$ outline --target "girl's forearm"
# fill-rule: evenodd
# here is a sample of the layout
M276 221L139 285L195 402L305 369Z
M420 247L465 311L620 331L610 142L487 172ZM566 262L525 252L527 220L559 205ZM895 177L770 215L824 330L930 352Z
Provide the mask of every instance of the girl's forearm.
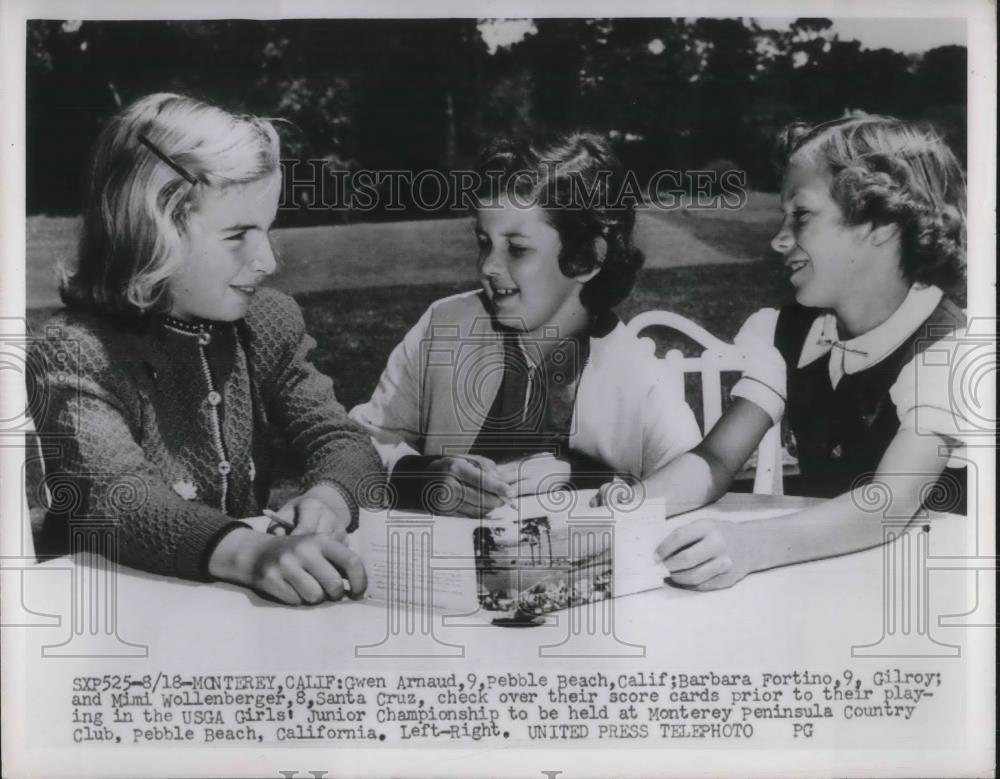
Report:
M697 454L695 450L682 455L662 469L656 472L642 482L646 497L666 497L666 516L669 517L695 509L715 501L725 493L731 480L720 464L712 462L712 458L703 454Z
M702 442L689 452L679 457L645 480L647 495L667 498L667 517L697 508L720 498L729 488L736 474L751 455L773 423L768 414L752 402L737 397Z
M856 490L794 514L747 522L752 552L752 569L756 571L861 551L880 545L883 540L883 517L911 517L919 506L901 499L893 501L886 507L876 511L865 509Z
M947 463L947 440L937 436L918 434L915 430L906 429L900 431L890 444L871 483L801 512L751 523L754 571L864 550L882 544L884 518L910 519L917 513L928 488L936 482Z

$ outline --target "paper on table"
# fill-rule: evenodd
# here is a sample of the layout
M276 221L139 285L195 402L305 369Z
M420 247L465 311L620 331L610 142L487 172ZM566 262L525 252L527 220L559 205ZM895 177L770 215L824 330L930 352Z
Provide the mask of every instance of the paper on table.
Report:
M770 509L716 509L711 506L664 520L665 500L649 499L642 503L613 509L589 506L596 489L539 496L524 496L511 505L500 506L483 521L455 517L401 512L391 513L394 520L414 520L424 525L423 531L394 549L394 555L402 563L402 555L416 555L420 552L412 544L426 543L433 562L427 569L404 565L409 577L406 581L395 583L396 599L425 604L452 611L468 611L477 608L476 564L472 533L478 527L513 527L520 520L544 516L549 517L553 528L560 528L568 522L578 521L583 526L606 524L611 528L612 559L614 596L618 597L660 588L671 573L655 556L656 548L673 530L699 519L709 518L730 521L750 521L795 512ZM363 512L359 530L349 537L349 547L364 559L369 580L369 596L379 600L388 600L388 567L390 558L385 523L387 514ZM272 520L265 515L241 520L259 532L267 532ZM425 586L429 576L430 590Z
M482 607L488 617L508 612L539 613L610 596L619 597L661 587L667 572L653 553L668 531L663 500L648 500L638 504L615 508L589 506L596 490L523 497L512 506L501 507L482 520L400 512L363 513L359 531L352 536L351 545L364 560L369 576L369 593L374 599L426 604L454 612L470 613ZM390 581L390 565L397 571ZM671 523L689 521L685 516Z
M668 523L663 519L662 502L655 507L660 510L656 515L630 522L627 517L616 523L614 557L616 595L632 594L662 587L669 572L655 554L656 547L667 535L669 531Z
M480 523L476 520L411 512L370 512L362 510L358 528L349 538L349 547L363 559L368 579L367 596L377 600L409 603L455 611L471 611L477 607L474 551L472 545L472 532ZM396 575L390 580L390 565L396 569Z

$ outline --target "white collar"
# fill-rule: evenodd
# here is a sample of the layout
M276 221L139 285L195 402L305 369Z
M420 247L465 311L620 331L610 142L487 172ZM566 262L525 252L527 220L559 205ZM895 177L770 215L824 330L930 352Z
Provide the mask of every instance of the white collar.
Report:
M883 360L907 340L938 306L943 294L937 286L918 287L914 285L910 289L905 299L887 320L873 329L852 339L840 341L835 314L829 313L816 317L807 336L797 366L801 368L825 355L830 354L829 370L832 386L836 387L843 375L860 372Z

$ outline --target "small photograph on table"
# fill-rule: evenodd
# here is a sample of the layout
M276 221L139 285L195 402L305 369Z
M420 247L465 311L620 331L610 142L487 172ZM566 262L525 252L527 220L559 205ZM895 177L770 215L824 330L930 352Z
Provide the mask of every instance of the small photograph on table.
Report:
M612 548L599 537L588 534L575 535L571 545L569 528L564 524L553 527L547 516L539 516L500 525L482 525L473 530L478 599L482 610L496 613L499 624L531 623L546 613L613 597Z

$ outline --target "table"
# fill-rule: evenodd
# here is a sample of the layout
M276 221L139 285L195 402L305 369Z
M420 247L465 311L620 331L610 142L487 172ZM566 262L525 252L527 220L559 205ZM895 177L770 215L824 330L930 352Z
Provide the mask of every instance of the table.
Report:
M525 739L527 724L542 725L533 706L525 706L531 717L509 739L459 743L486 774L560 769L577 761L585 772L622 771L625 766L656 765L669 753L671 765L691 773L723 770L727 764L753 774L745 749L776 749L763 772L806 766L816 759L843 774L870 768L875 749L902 773L959 765L977 728L989 728L967 698L985 658L974 630L940 627L938 616L968 612L977 598L973 573L933 562L967 555L972 531L967 518L944 515L918 520L893 544L864 552L755 574L728 590L700 593L670 587L613 600L613 634L587 629L588 607L557 613L549 625L528 629L503 628L453 615L433 614L430 629L392 630L384 605L368 601L329 603L299 609L271 603L240 587L168 579L123 568L113 577L102 563L68 559L49 561L26 574L24 606L35 613L61 616L61 624L5 633L5 658L17 656L21 723L34 760L54 773L80 759L71 739L73 708L66 702L75 677L114 675L239 675L380 677L392 683L401 675L439 678L514 674L512 693L527 676L587 675L590 680L633 678L632 692L669 689L654 685L667 676L749 675L754 683L731 688L707 676L707 687L725 693L757 691L752 706L767 707L763 673L788 697L795 678L820 680L809 689L820 695L822 678L859 680L882 695L896 673L941 673L942 684L905 720L880 716L861 723L841 717L849 701L835 700L835 719L755 719L753 738L699 741L658 738L637 743L619 737L557 742L565 751L551 752L552 742ZM392 747L421 747L417 752L386 748L350 753L368 756L363 763L344 763L343 751L331 752L328 743L296 744L298 755L322 762L299 763L298 770L381 770L469 773L451 744L404 743L393 730L388 741ZM809 504L807 499L730 494L703 512L740 519L759 512L786 512ZM118 750L102 743L87 743L87 750L100 758L103 775L125 774L164 751L162 743ZM233 770L253 773L286 753L268 742L236 750L215 745L211 754L233 753ZM166 749L172 771L206 774L201 749ZM484 766L476 755L503 755L504 762ZM414 763L442 752L444 763ZM571 689L598 689L602 701L608 690L579 685ZM793 724L813 724L808 736ZM489 691L493 703L501 690L496 683ZM384 760L406 760L386 770ZM556 754L563 763L543 762Z

